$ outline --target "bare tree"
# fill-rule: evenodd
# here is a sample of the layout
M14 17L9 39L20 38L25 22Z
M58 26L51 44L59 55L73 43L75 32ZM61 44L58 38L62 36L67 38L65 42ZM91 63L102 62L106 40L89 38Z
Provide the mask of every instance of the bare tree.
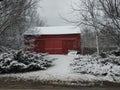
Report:
M32 13L36 12L37 2L40 0L4 0L0 2L0 45L4 45L8 46L12 44L14 48L15 44L17 47L15 48L19 48L21 47L21 43L22 37L23 32L29 28L33 22L36 23L37 23L37 21L35 22L33 18L38 17L34 14ZM36 20L40 20L41 21L40 19L36 19Z
M0 25L0 34L4 31L11 27L13 23L14 25L19 23L20 26L20 21L23 20L24 21L25 20L25 16L27 9L31 9L30 8L35 2L32 1L34 0L28 0L30 1L24 0L5 0L1 2L0 5L0 16L1 20Z
M94 30L94 31L96 34L96 47L98 55L99 53L99 38L98 40L99 32L98 23L95 22L99 19L97 18L99 18L97 9L99 6L97 3L96 5L97 1L98 0L80 0L79 3L72 5L72 9L73 11L78 13L78 16L76 21L73 22L78 26L81 26L84 31L85 28L89 28L89 30Z
M82 29L85 30L85 28L89 28L88 29L93 31L94 30L96 34L96 47L98 55L99 53L99 34L101 33L105 35L107 39L109 34L110 38L111 37L115 44L116 45L119 47L120 47L120 11L119 13L120 9L120 0L79 0L79 2L75 3L72 5L71 5L73 12L77 13L77 19L75 21L71 21L66 19L63 20L66 20L68 22L73 23L78 26L81 26Z
M112 37L115 42L115 43L118 47L119 49L120 47L120 0L99 0L99 2L101 5L101 11L102 9L107 19L106 22L108 24L103 27L106 28L107 28L106 33L104 33L105 35L108 34Z

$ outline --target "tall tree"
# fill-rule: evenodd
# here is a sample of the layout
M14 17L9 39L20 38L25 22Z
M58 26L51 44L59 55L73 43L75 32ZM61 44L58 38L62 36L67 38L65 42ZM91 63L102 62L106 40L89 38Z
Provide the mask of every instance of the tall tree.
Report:
M92 31L93 29L96 34L96 47L98 55L99 53L99 39L98 41L99 31L98 24L96 22L98 19L99 18L97 9L95 8L99 6L100 5L96 4L97 0L80 0L79 3L76 4L72 6L73 11L78 13L80 15L78 16L76 21L74 21L75 24L82 27L83 30L87 28L91 29Z
M108 28L106 30L106 33L104 33L105 35L108 34L112 37L115 42L115 43L119 49L120 47L120 0L99 0L100 6L101 4L101 9L104 13L104 14L106 17L106 23L107 23L104 27L104 28Z
M1 45L5 45L7 46L13 43L14 44L13 48L15 45L15 43L17 47L15 48L20 48L21 46L22 35L24 31L28 29L33 23L34 22L35 24L34 20L31 19L34 17L38 17L35 14L37 13L33 14L35 11L36 13L37 2L41 0L4 0L0 2L0 43ZM41 19L37 19L40 20L41 22ZM10 41L12 42L9 42Z
M96 33L96 46L98 54L99 54L99 33L101 33L105 35L107 39L108 34L114 41L114 44L118 46L119 49L120 47L120 11L119 13L120 9L120 0L78 0L80 1L72 5L72 9L76 14L77 12L77 19L74 19L76 20L71 22L74 23L78 26L81 26L82 29L88 28L90 30L94 30ZM68 20L66 20L70 22L72 21Z

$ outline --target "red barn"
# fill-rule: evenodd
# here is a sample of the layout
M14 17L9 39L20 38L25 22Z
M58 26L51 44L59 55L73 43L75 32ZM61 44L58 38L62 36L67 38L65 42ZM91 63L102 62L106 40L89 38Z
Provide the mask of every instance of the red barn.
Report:
M81 48L81 40L80 29L78 27L72 26L57 26L55 27L36 27L29 30L24 33L24 40L25 50L28 51L35 52L40 53L38 52L53 54L67 54L68 52L68 50L75 50L79 51L81 50L80 46Z

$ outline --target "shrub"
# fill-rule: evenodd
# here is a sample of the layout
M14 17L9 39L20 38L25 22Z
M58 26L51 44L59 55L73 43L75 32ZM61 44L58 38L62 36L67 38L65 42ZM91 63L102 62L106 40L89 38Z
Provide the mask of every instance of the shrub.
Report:
M45 56L47 55L32 53L28 52L24 52L20 50L21 51L11 51L11 53L4 53L0 54L0 74L5 73L12 73L25 72L39 70L44 70L48 68L46 67L50 67L52 65L52 61L50 60L45 59Z

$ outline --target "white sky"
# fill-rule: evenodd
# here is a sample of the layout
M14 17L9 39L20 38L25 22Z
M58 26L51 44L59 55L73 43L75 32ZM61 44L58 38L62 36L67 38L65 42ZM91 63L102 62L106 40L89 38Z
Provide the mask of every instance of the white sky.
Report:
M69 25L68 23L64 23L66 22L62 19L61 19L60 15L67 17L67 18L70 17L72 18L74 16L70 16L73 14L71 14L72 10L71 7L71 3L74 1L72 0L43 0L40 2L40 6L43 8L40 9L39 7L38 11L42 17L44 17L46 20L48 25L54 26ZM73 0L75 1L76 1L78 0Z

